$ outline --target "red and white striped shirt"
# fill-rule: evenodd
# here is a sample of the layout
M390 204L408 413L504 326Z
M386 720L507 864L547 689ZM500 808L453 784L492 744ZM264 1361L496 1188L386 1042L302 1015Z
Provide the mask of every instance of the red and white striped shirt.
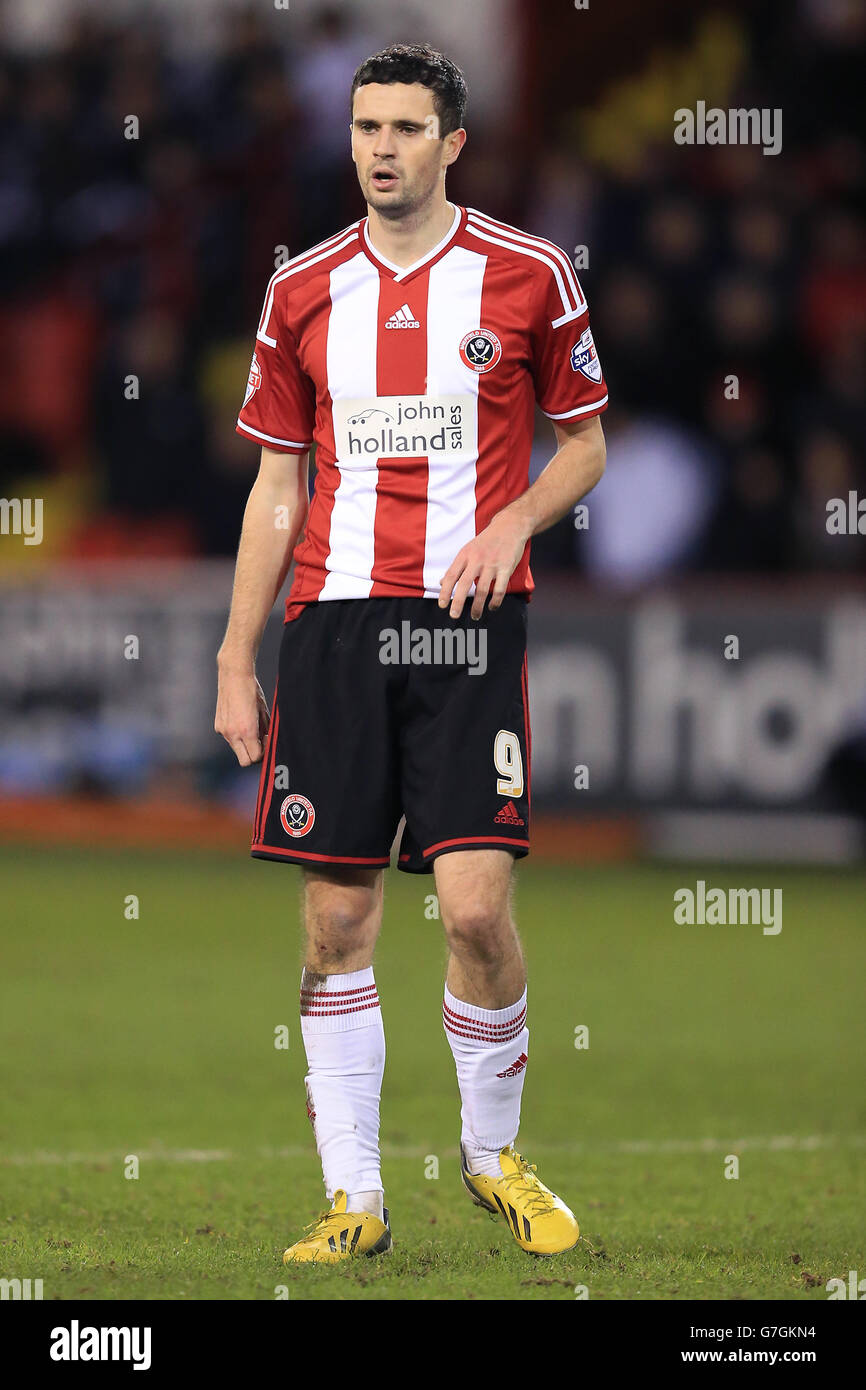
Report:
M448 235L416 264L401 269L372 248L366 217L279 268L268 283L246 394L236 429L272 450L303 453L316 443L316 480L307 525L294 553L295 574L285 609L289 621L310 601L383 596L438 597L441 579L459 550L528 487L535 401L552 420L586 419L606 409L607 392L589 324L587 304L571 263L561 248L473 210L457 207ZM527 594L533 589L528 543L507 590Z

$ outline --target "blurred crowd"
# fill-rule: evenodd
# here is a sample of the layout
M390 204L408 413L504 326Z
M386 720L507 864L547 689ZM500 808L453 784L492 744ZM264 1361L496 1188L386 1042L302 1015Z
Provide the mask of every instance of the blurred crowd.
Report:
M253 10L229 15L217 51L180 58L157 27L115 24L107 13L72 16L56 50L33 58L7 54L0 65L0 446L3 495L43 495L52 518L43 548L49 556L233 554L257 449L233 432L261 302L277 246L296 254L364 212L348 149L348 91L355 66L372 48L344 9L321 11L290 49L276 45ZM679 147L669 138L650 140L637 167L615 171L585 157L573 125L548 126L543 109L534 113L535 147L515 154L495 128L473 129L470 96L469 144L449 181L449 196L557 241L577 259L610 392L607 475L590 500L590 525L577 531L569 518L534 542L535 568L556 567L626 584L694 570L784 573L862 568L866 539L830 536L825 526L827 500L866 486L861 453L866 427L866 256L861 205L866 149L856 121L864 32L855 6L791 0L743 29L748 62L729 104L784 109L783 153L766 157L758 147ZM553 451L551 426L540 419L532 466L536 474Z

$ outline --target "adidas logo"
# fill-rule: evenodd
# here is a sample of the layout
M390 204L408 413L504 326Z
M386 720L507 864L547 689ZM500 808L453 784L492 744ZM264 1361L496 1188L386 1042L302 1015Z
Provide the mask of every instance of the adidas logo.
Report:
M399 309L385 322L385 329L416 329L420 328L420 322L414 317L408 304L404 303L404 305Z
M497 1078L505 1078L512 1077L519 1074L527 1065L528 1058L525 1053L521 1053L517 1059L505 1070L497 1074Z
M524 826L524 819L520 817L513 801L507 801L494 818L494 822L498 824L520 826Z
M350 1246L348 1246L348 1251L353 1252L362 1233L363 1225L358 1225L355 1229ZM347 1252L347 1241L349 1234L349 1228L340 1232L339 1236L340 1244L340 1250L343 1254ZM328 1237L328 1244L332 1253L337 1253L337 1246L334 1234Z

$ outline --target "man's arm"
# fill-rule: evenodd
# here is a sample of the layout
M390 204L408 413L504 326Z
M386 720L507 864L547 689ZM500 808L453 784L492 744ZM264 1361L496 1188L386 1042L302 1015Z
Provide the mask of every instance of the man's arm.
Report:
M259 472L246 504L238 553L228 627L218 654L218 696L214 727L233 748L242 767L261 761L269 719L268 707L255 673L255 662L266 622L287 575L294 546L304 526L308 511L308 453L299 455L262 448Z
M495 610L501 605L508 583L522 556L527 542L532 536L549 528L569 512L599 481L604 473L606 450L600 418L596 416L586 421L553 422L558 445L557 452L533 484L518 498L496 514L486 528L460 550L443 578L439 599L440 609L450 605L450 617L459 618L473 581L476 586L470 616L476 620L482 616L485 600L492 586L489 607Z

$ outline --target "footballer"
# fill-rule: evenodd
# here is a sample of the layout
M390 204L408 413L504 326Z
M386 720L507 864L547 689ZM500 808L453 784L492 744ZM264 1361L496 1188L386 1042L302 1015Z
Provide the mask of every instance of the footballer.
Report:
M383 878L398 831L397 868L433 876L449 953L442 1022L454 1058L461 1101L461 1175L472 1201L501 1217L523 1251L546 1256L571 1249L578 1239L578 1221L515 1147L529 1052L525 966L510 903L514 862L529 853L531 748L526 653L531 538L567 515L604 473L605 445L599 417L608 400L581 287L568 257L558 246L446 198L446 174L465 146L466 83L455 63L426 45L393 45L360 64L351 88L351 149L367 215L277 269L267 286L237 431L261 447L261 462L244 514L229 620L218 656L219 689L215 725L244 767L262 762L250 853L302 869L306 952L300 987L300 1021L307 1062L306 1099L330 1209L285 1251L284 1262L339 1261L390 1251L391 1230L380 1166L379 1123L386 1042L372 959L383 916ZM254 669L264 626L294 561L271 711ZM536 402L552 423L557 448L542 474L528 485ZM307 461L315 444L315 485L310 502Z

